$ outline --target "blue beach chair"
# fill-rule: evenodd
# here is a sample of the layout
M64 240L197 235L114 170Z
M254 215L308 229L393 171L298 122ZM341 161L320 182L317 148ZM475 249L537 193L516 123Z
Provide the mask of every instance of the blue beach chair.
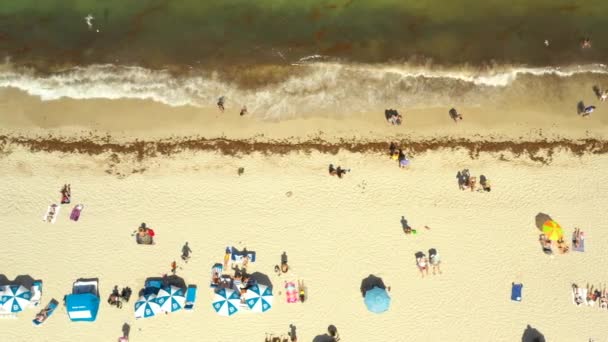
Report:
M522 298L522 294L523 284L519 283L512 283L511 300L519 302L521 302Z
M192 310L196 299L196 295L197 289L196 285L189 285L187 289L186 296L186 302L184 308L186 310Z

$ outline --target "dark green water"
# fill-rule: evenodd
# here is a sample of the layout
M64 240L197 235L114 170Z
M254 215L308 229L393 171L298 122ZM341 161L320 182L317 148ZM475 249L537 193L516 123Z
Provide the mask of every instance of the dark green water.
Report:
M318 54L347 61L374 63L401 61L449 65L499 63L535 65L560 65L576 63L605 62L608 51L608 2L603 0L570 1L550 0L434 0L336 0L332 1L234 0L211 1L191 0L139 0L135 1L115 0L21 0L4 2L0 7L0 48L13 62L33 64L42 68L46 67L100 63L135 64L150 67L173 65L206 65L221 66L257 64L286 64L307 56ZM579 45L580 38L592 37L593 48L582 50ZM91 30L84 19L89 13L95 17ZM551 42L548 48L543 43L546 38Z

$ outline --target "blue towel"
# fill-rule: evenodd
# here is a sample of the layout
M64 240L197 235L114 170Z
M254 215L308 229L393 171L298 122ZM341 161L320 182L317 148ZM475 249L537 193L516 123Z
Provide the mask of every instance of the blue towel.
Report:
M519 301L518 302L522 300L522 292L523 284L519 283L518 284L514 283L512 283L512 287L511 300L515 301Z

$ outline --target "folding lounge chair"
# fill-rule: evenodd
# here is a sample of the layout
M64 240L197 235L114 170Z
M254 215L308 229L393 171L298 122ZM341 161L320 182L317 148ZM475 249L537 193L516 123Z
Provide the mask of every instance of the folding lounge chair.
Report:
M197 288L196 285L189 285L186 292L186 302L184 308L186 310L192 310L195 304Z
M522 294L523 284L519 283L512 283L511 300L521 302L522 298Z

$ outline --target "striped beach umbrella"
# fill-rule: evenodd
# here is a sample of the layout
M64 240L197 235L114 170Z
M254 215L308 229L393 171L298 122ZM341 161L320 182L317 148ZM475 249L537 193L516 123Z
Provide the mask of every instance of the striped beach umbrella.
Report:
M213 300L212 305L214 309L219 315L226 316L230 316L238 312L240 303L240 294L236 291L232 289L227 289L223 288L216 292Z
M161 310L159 305L156 301L156 294L149 294L147 295L141 296L135 304L135 318L146 318L151 317L160 312Z
M159 305L161 310L167 312L174 312L179 310L183 308L185 304L185 297L183 289L175 286L171 286L160 290L156 296L156 301Z
M542 230L545 235L549 240L553 241L557 241L563 238L563 231L560 225L554 221L552 220L548 220L542 225Z
M7 285L2 287L0 291L0 304L4 310L10 312L15 313L20 312L24 309L30 305L31 291L25 287L21 285Z
M273 298L272 290L265 285L258 284L253 286L248 289L245 295L245 299L248 306L253 312L265 312L269 310L272 306Z

